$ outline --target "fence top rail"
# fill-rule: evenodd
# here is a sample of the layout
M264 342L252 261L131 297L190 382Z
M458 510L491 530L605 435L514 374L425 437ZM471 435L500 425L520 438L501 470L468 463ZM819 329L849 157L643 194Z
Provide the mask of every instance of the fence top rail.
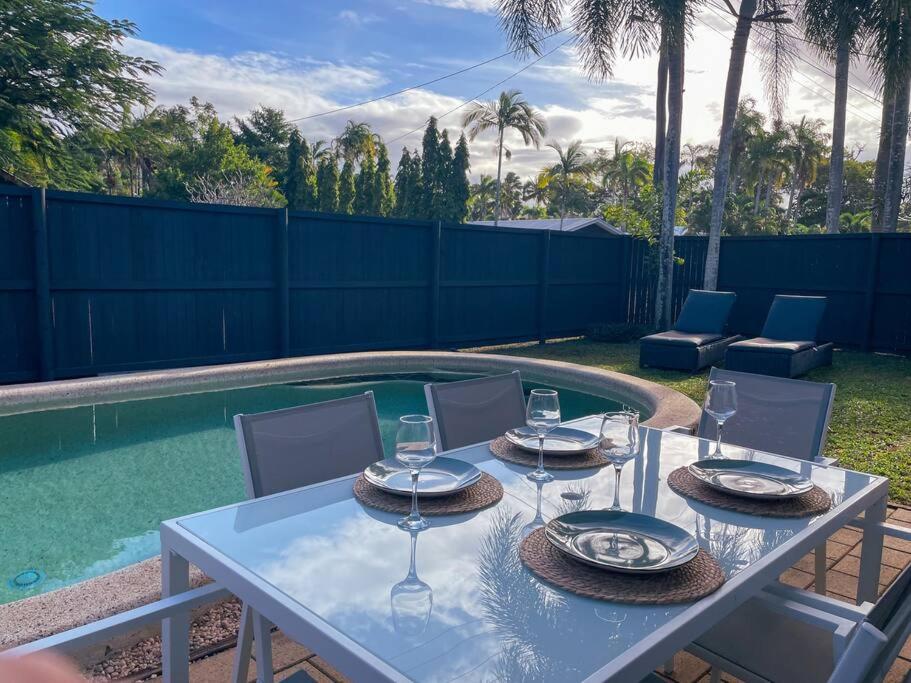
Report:
M735 236L723 235L723 242L758 241L781 241L832 240L864 240L876 237L895 239L911 239L911 232L897 232L893 233L877 232L853 232L849 233L825 234L783 235L739 235ZM708 240L708 235L684 235L675 238L675 242L704 242Z

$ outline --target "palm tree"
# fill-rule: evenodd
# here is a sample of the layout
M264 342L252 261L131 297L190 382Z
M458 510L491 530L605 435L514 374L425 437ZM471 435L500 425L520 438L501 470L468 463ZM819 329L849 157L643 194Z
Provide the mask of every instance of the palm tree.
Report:
M497 149L498 159L494 221L497 225L500 214L500 194L502 159L505 151L507 159L511 159L511 151L504 147L504 134L508 129L517 130L526 146L532 144L538 149L542 138L546 133L547 127L543 117L524 98L519 90L502 91L497 100L481 103L474 103L463 118L462 125L469 128L469 140L473 141L479 134L491 129L496 130L497 136Z
M702 0L650 0L639 2L624 0L549 0L545 2L529 2L525 0L501 0L499 4L500 19L511 46L520 52L539 52L538 45L546 35L559 29L566 9L570 9L576 34L576 46L584 69L592 80L603 80L611 75L613 63L618 47L627 52L657 47L661 50L659 62L666 64L667 84L666 111L664 101L659 91L656 137L664 140L661 231L659 241L659 268L655 315L660 324L669 324L673 265L673 234L676 212L683 97L684 53L687 31L692 22L695 6ZM660 114L665 110L667 114L666 127L661 125ZM659 65L659 79L663 79L664 67Z
M472 186L471 191L471 215L474 220L484 220L488 218L491 213L491 207L496 191L496 187L494 179L489 175L481 175L478 183Z
M753 24L760 22L769 23L773 34L769 41L765 65L766 81L776 118L780 118L783 102L783 95L780 86L789 69L790 42L787 36L781 29L781 25L792 21L784 17L784 0L741 0L739 10L735 10L729 0L725 0L730 12L736 19L724 97L721 128L715 172L708 244L703 285L705 289L715 290L717 283L723 215L729 180L734 127L739 101L746 54Z
M559 161L548 170L550 177L558 184L560 195L560 228L562 232L566 210L566 200L570 182L578 177L587 175L591 168L583 149L581 140L573 141L565 150L558 142L551 142L547 146L553 149L558 155Z
M518 175L513 172L508 172L503 180L501 191L502 209L506 216L511 219L516 218L522 208L523 194L523 185Z
M856 53L864 40L864 14L869 4L868 0L807 0L800 5L802 9L800 18L808 41L814 46L820 58L835 63L835 92L832 139L827 194L826 225L827 233L839 232L844 180L844 143L849 72L852 53Z
M344 131L335 140L335 146L342 159L349 162L359 161L363 156L375 152L375 145L378 136L372 132L370 125L366 122L356 123L350 119L346 124Z
M792 161L792 179L789 194L789 201L786 215L788 219L793 218L799 205L801 195L808 184L815 180L818 167L826 150L826 139L820 131L824 124L821 120L807 121L805 115L798 124L790 124L789 129L790 138L788 147Z
M614 156L605 164L604 173L604 184L615 183L620 189L621 205L625 208L631 196L636 190L647 182L651 175L651 169L647 160L640 155L626 148L626 144L620 144L619 140L615 140Z
M548 199L550 187L550 175L546 170L539 172L535 178L527 180L523 187L523 200L533 202L535 207L539 207L546 203Z
M872 214L872 230L877 231L896 231L903 176L905 148L908 130L909 97L911 93L911 8L903 0L877 0L868 4L865 14L869 45L874 46L870 65L881 86L883 110L874 184L874 198Z

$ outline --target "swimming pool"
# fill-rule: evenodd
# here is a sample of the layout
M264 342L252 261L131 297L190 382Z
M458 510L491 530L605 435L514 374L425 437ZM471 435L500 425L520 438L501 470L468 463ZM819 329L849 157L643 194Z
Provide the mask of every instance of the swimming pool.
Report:
M425 381L456 378L452 376L400 375L336 381L283 384L30 412L0 418L0 518L4 521L0 559L0 604L69 585L159 554L158 527L162 520L235 502L244 498L243 478L233 430L233 416L238 413L255 413L374 391L386 450L390 454L399 415L427 412L422 388ZM589 394L560 389L561 406L565 420L620 407L617 402Z

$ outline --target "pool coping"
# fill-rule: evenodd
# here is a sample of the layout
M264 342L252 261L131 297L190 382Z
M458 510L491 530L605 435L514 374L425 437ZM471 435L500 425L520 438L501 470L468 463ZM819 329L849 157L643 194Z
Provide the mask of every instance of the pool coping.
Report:
M107 403L291 382L385 374L455 372L482 374L520 370L524 379L610 398L626 398L650 414L644 425L660 428L674 426L695 427L702 411L695 402L673 389L635 377L598 368L559 361L473 352L409 351L338 354L144 372L0 387L0 416L42 410L67 408L93 403ZM158 559L154 558L64 588L0 605L0 650L88 623L157 600L160 594L160 573ZM148 634L138 631L133 638L119 639L114 649L124 648ZM205 581L201 574L194 581Z

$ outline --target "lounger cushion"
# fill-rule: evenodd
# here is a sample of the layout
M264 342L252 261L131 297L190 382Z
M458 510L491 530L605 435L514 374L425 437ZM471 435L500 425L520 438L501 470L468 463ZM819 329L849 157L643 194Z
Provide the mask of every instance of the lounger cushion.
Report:
M721 339L723 335L712 333L690 333L673 330L668 331L651 335L642 338L641 342L647 344L652 344L673 345L698 347Z
M674 326L674 330L689 333L714 333L720 336L724 330L732 307L736 298L736 294L732 292L720 292L697 290L690 290Z
M801 340L817 340L819 327L826 305L826 297L776 295L771 306L761 334L763 338L788 341Z
M784 353L791 354L806 350L815 346L814 341L786 341L763 337L756 337L732 344L731 348L736 350L751 351L759 351L769 353Z

